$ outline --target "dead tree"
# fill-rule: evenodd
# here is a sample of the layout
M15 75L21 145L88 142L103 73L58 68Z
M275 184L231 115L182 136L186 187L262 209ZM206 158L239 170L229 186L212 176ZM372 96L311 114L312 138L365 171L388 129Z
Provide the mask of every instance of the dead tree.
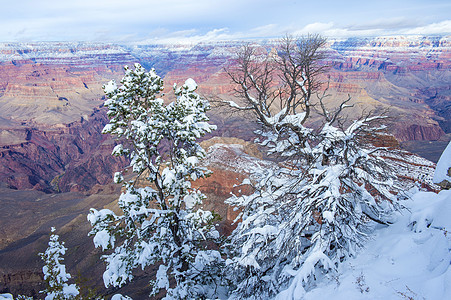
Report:
M295 134L297 140L304 144L310 132L306 132L304 125L311 115L315 100L322 86L321 75L327 71L329 67L325 62L326 54L324 50L326 39L318 35L310 35L304 38L297 39L287 36L280 40L277 46L268 54L259 54L257 48L250 44L244 46L238 54L234 66L227 70L227 74L236 85L235 94L241 101L240 105L233 101L226 101L231 109L242 111L250 111L255 114L257 122L263 126L263 130L268 132L272 131L277 132L279 139L286 139Z
M252 111L261 125L262 145L267 146L270 153L275 153L286 159L273 170L264 170L256 178L254 195L232 196L227 203L241 207L241 221L231 236L229 248L232 254L230 273L235 286L231 298L250 299L272 298L288 287L281 298L293 298L290 291L308 289L314 279L334 268L348 256L353 256L365 240L370 229L368 218L385 223L393 209L392 203L396 197L391 192L394 176L389 167L377 153L377 149L361 142L366 136L377 133L385 127L374 124L384 117L366 115L345 125L342 121L343 110L349 107L350 97L340 102L335 108L329 109L325 106L326 91L322 92L322 76L327 70L325 46L326 40L320 36L314 35L299 39L284 37L269 55L260 55L255 47L247 45L238 53L236 65L227 72L236 85L235 94L242 100L240 105L233 101L226 101L232 110ZM306 123L311 117L314 108L322 119L320 128L312 128Z

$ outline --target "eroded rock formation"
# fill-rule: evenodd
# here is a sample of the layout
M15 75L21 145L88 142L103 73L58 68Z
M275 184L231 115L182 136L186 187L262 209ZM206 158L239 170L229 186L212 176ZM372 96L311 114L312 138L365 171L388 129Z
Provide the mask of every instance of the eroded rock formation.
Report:
M104 100L101 86L109 80L121 78L123 65L139 61L148 68L154 67L162 74L169 90L174 82L181 83L188 77L194 78L200 85L198 92L212 99L217 96L230 98L233 87L223 69L233 62L233 55L241 43L205 44L193 46L141 46L127 47L99 44L72 43L39 43L35 44L0 44L0 194L0 209L3 213L0 223L0 291L32 294L40 289L40 269L42 264L36 254L45 250L50 226L57 226L69 249L66 261L70 272L75 275L79 271L96 285L101 286L101 274L103 266L87 235L89 228L86 217L89 208L115 207L119 191L118 186L108 185L114 172L126 165L126 161L110 157L115 141L99 133L107 121L102 105ZM330 73L330 96L328 100L332 105L350 95L356 108L348 113L354 118L372 109L380 113L389 107L390 129L398 141L389 138L380 142L382 146L396 147L399 141L420 140L436 140L451 132L450 98L451 66L450 37L437 38L401 38L357 39L330 43L330 52L334 66ZM265 160L252 141L257 127L249 115L232 115L213 109L210 114L212 122L219 126L214 134L221 137L202 143L210 151L205 164L214 174L195 183L208 197L204 208L216 210L224 218L220 228L225 235L232 230L231 222L237 215L237 211L223 203L230 193L248 193L252 189L245 179L254 168L267 168L272 162ZM415 156L392 157L394 166L411 182L423 180L425 188L434 189L433 183L425 180L434 165ZM269 51L274 45L264 44L260 49Z

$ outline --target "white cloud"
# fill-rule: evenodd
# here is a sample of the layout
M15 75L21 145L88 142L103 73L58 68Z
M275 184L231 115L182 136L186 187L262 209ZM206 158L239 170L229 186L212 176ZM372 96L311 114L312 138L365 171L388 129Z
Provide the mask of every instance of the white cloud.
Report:
M282 30L280 26L276 24L268 24L266 25L260 26L250 29L247 34L242 34L243 36L254 37L265 37L278 36L281 34Z
M309 24L299 30L294 32L295 35L303 35L311 33L324 33L329 30L332 30L334 26L333 22L323 23L316 22L316 23Z
M287 26L283 27L276 24L269 24L261 26L245 31L231 32L229 28L217 28L203 33L196 29L183 30L172 32L166 29L161 28L150 33L152 37L139 42L143 44L155 43L168 44L195 44L201 42L207 42L250 39L279 38L285 34L304 35L311 33L317 33L332 38L343 38L365 36L365 37L410 34L431 35L451 33L451 20L441 22L432 24L425 26L410 28L406 29L404 25L394 22L399 25L394 28L387 26L388 22L379 21L368 24L363 24L359 27L353 26L339 27L332 22L323 23L317 22L306 25L300 29L296 29ZM408 22L403 23L408 25ZM382 26L375 26L378 24Z
M143 40L152 41L193 43L197 41L212 41L232 39L245 39L276 38L288 33L299 35L310 33L318 33L328 36L346 37L353 36L399 34L434 34L450 32L449 16L443 17L444 11L449 11L450 5L443 0L419 0L414 5L405 0L399 1L381 0L377 3L352 0L344 0L339 3L335 0L308 1L232 0L223 1L215 0L82 0L73 1L53 0L23 1L6 1L0 12L0 41L79 40L93 41L132 42Z
M410 28L415 27L419 25L419 20L405 17L397 17L395 18L387 18L372 20L363 23L357 24L352 24L347 27L347 29L354 30L361 30L382 29L387 29L392 30L397 29Z
M402 18L404 19L379 20L357 25L353 25L342 27L338 27L333 22L325 23L313 23L305 26L301 29L293 32L297 35L302 35L310 33L318 33L328 37L341 37L376 36L397 35L401 35L405 34L410 35L416 34L423 35L451 34L451 20L448 20L423 26L415 26L417 25L416 21Z
M155 43L160 44L194 44L204 42L232 40L236 39L236 36L229 34L227 28L221 28L219 29L214 29L204 34L200 34L197 30L194 29L171 32L171 33L165 30L159 30L159 34L156 35L157 31L152 33L156 36L136 43L138 44L151 44Z
M437 23L435 23L424 26L419 27L404 31L405 34L414 34L425 35L446 34L451 34L451 20L447 20Z

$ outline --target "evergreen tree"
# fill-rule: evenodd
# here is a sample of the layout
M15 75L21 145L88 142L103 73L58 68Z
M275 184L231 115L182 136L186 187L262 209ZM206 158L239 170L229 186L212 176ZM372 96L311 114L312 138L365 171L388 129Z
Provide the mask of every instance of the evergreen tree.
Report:
M92 208L88 218L93 227L91 233L95 246L104 250L111 249L108 254L103 256L107 266L103 277L105 285L121 286L133 278L132 271L139 267L143 269L150 265L160 265L155 280L151 282L153 289L152 294L158 293L160 289L166 290L166 299L194 299L216 297L219 285L219 266L223 263L219 252L207 248L207 241L215 242L219 235L212 223L215 215L201 208L202 200L206 197L191 186L191 182L208 174L208 170L199 166L199 162L206 154L196 140L216 127L207 123L208 118L205 114L210 104L195 93L197 86L193 79L188 79L181 88L174 85L175 101L166 105L158 95L163 91L163 81L152 68L148 73L140 64L135 64L134 69L125 67L125 74L119 87L112 81L103 87L108 98L105 103L110 121L102 132L114 135L122 142L113 149L113 155L128 155L131 160L130 167L137 177L127 182L121 172L115 174L115 182L124 184L125 190L119 198L118 204L124 214L118 215L107 209L97 210Z
M64 247L64 242L59 242L59 236L55 234L55 229L53 226L51 230L52 233L50 237L49 245L45 252L40 254L41 258L44 260L45 264L43 268L44 278L47 288L41 292L46 294L45 300L69 300L76 299L76 297L79 293L79 288L74 284L67 284L67 281L71 278L70 274L66 272L65 264L62 264L64 255L67 248Z

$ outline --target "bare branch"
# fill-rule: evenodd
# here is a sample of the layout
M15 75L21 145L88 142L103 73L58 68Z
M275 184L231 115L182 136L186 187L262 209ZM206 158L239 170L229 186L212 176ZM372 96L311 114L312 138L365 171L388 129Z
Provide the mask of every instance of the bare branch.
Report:
M351 97L348 93L348 97L346 100L342 101L338 108L336 110L333 114L332 118L330 119L329 124L331 124L332 125L339 117L341 113L344 108L349 108L355 106L346 104L351 100Z
M265 56L258 53L258 49L254 46L247 44L238 52L234 67L225 71L236 85L235 93L245 104L239 105L232 101L226 101L232 109L245 110L253 110L259 122L269 128L277 126L279 130L285 128L290 129L295 132L300 132L296 127L305 123L310 116L312 106L311 96L317 93L322 84L318 77L329 68L323 63L326 54L320 49L325 46L326 40L318 35L311 35L300 38L294 38L287 35L279 41L276 47L277 55L272 52ZM286 125L290 122L283 121L290 115L298 115L300 113L304 113L301 121L296 124ZM276 123L267 121L279 112ZM279 107L275 107L274 103L279 103Z

